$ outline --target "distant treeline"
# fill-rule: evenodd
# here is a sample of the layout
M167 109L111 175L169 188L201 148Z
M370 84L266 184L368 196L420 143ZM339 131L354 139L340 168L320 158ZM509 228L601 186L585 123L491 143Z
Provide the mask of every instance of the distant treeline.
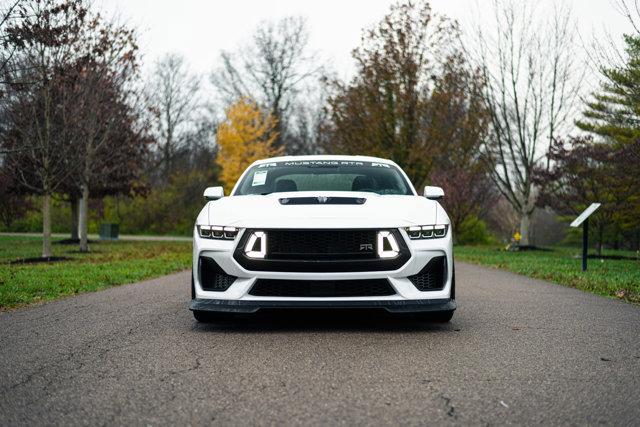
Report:
M119 223L125 233L189 234L202 203L202 189L221 183L228 193L243 169L254 160L273 155L326 153L371 155L389 158L401 164L418 190L427 184L442 186L458 243L481 243L508 239L518 230L524 244L535 244L551 233L558 240L558 226L593 202L604 203L593 220L596 244L639 249L640 235L640 33L624 36L626 50L613 54L611 45L581 44L571 12L560 4L554 9L537 10L534 2L496 0L488 12L494 21L467 28L433 10L427 1L397 2L379 22L363 30L361 42L352 52L356 70L348 81L340 80L309 46L305 18L291 17L261 23L244 46L220 53L218 64L206 78L193 73L182 56L169 53L155 63L151 75L142 77L136 29L105 18L89 0L22 0L5 2L0 21L3 42L0 46L0 229L44 231L43 256L50 256L50 231L68 231L84 251L88 250L87 234L103 222ZM594 94L581 93L586 69L600 76L600 87ZM640 23L633 9L622 0L617 4L633 24Z

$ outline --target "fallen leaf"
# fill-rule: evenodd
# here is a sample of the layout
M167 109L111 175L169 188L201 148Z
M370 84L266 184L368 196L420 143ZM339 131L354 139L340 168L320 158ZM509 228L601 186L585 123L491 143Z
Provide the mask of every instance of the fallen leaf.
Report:
M621 298L625 298L627 295L628 294L626 290L620 290L615 293L615 295L616 297Z

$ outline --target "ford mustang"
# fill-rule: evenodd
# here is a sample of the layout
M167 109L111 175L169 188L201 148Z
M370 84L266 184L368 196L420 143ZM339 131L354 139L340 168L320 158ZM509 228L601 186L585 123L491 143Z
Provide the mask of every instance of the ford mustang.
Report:
M225 197L222 187L208 187L203 194L208 201L198 216L194 227L193 248L192 300L190 306L197 321L205 322L229 313L254 313L261 309L282 308L378 308L393 313L412 313L426 316L435 321L448 322L456 309L451 226L448 216L438 201L445 196L440 187L425 187L423 196L418 195L403 170L392 161L373 157L351 156L298 156L266 159L255 162L242 174L229 196Z

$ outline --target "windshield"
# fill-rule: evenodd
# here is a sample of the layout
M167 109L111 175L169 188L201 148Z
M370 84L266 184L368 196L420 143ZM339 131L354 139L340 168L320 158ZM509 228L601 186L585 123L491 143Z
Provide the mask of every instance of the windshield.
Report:
M351 191L370 192L385 195L413 195L412 190L398 169L391 165L382 163L351 161L321 160L317 161L291 161L260 164L252 167L243 178L234 195L266 194L284 192L309 191Z

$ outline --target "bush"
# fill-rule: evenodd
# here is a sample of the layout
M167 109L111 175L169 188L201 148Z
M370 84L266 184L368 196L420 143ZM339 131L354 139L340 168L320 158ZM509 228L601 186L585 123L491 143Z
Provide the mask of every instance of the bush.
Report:
M454 230L454 236L456 244L465 245L474 245L489 244L495 242L493 236L488 232L486 224L484 221L475 216L471 216L463 221L458 230Z
M197 216L205 203L202 194L206 187L215 184L203 173L195 171L194 172L174 175L167 185L153 189L145 196L137 196L130 198L124 198L108 197L103 200L103 214L100 222L119 223L121 234L159 234L190 235Z
M208 186L216 185L217 181L208 174L196 170L189 173L175 174L166 185L154 188L145 196L139 195L131 197L113 196L90 200L88 229L89 233L97 233L101 223L113 223L120 224L120 234L157 234L190 235L197 216L205 203L202 197L203 190ZM41 198L33 195L29 200L33 208L12 221L9 227L0 222L0 231L41 233L42 229ZM56 233L71 233L71 211L69 203L54 196L51 210L52 224L52 231Z
M20 217L13 220L9 226L3 225L0 226L0 231L5 232L33 232L42 233L42 214L41 210L42 204L42 199L38 196L29 196L27 199L31 208L23 213ZM51 212L52 232L57 233L64 233L69 232L71 223L69 203L54 197L52 201Z

